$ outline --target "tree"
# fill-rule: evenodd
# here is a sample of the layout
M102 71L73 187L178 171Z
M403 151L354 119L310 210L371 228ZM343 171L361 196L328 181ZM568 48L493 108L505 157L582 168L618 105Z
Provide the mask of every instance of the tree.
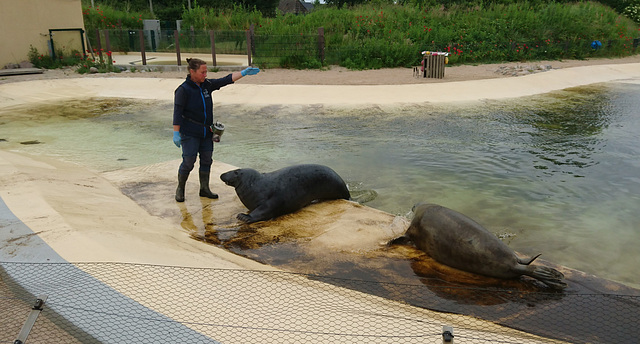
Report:
M274 17L280 0L242 0L241 2L243 7L249 10L255 9L261 12L265 16Z

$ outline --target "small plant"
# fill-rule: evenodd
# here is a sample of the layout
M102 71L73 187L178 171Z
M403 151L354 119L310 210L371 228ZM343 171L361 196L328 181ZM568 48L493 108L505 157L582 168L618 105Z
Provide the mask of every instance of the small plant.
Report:
M90 73L92 70L92 68L99 73L115 72L119 74L120 69L113 66L114 61L112 58L112 52L110 51L104 52L103 49L98 50L94 48L94 55L98 55L98 58L88 57L83 61L79 65L78 69L75 71L81 74Z

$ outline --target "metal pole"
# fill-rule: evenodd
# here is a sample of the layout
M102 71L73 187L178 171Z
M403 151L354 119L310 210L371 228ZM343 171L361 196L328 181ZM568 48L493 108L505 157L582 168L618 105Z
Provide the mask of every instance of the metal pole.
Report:
M83 56L86 59L87 56L86 51L87 48L85 44L85 41L88 42L88 36L89 35L85 36L85 31L81 29L80 31L81 33L81 40Z
M22 344L26 342L27 338L37 319L42 310L45 303L47 299L47 295L40 295L36 300L33 306L31 311L28 316L18 336L14 342L14 344Z

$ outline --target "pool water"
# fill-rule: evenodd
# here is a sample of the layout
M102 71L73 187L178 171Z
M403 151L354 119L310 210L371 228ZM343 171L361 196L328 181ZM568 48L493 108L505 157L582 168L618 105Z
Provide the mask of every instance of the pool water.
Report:
M248 107L217 104L215 117L227 127L220 143L215 146L214 159L241 167L250 167L265 172L298 163L317 163L330 166L346 180L352 190L374 189L379 196L366 205L399 215L407 215L414 203L426 201L446 206L469 216L496 234L505 234L507 245L526 255L542 254L546 260L634 286L640 286L636 268L640 262L640 149L637 134L640 130L640 82L626 82L595 85L513 100L440 105L426 104L389 107L366 106L358 109L339 109L321 105ZM4 110L0 118L0 148L56 156L102 172L181 158L181 152L171 141L171 103L120 99L88 99L77 101Z

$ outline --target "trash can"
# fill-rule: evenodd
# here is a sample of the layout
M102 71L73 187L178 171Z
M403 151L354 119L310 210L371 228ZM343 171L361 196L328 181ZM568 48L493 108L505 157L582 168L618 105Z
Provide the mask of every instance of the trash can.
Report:
M425 51L423 54L422 69L423 67L423 77L428 78L444 78L445 70L445 66L448 61L448 53L444 52L434 52Z

